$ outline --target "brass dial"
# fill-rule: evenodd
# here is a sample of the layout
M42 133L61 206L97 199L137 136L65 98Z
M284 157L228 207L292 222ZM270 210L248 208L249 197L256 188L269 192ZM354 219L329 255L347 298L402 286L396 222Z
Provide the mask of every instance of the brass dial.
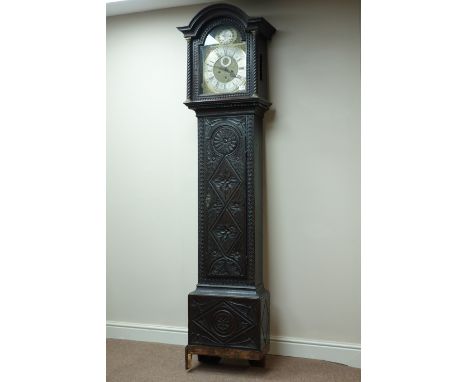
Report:
M205 88L212 93L232 93L246 90L246 59L245 44L240 44L223 44L218 46L209 52L204 61L203 68L203 75ZM227 32L225 38L230 38ZM230 30L226 30L221 32L222 33Z

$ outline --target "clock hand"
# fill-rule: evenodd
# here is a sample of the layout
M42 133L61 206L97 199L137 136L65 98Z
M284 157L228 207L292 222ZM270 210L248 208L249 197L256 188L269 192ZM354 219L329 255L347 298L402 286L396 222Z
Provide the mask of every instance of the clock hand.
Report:
M224 71L225 72L229 73L229 70L228 69L221 66L219 66L218 69L220 69Z
M222 67L220 67L218 68L224 71L229 74L233 79L234 77L235 79L236 75L232 69L229 70L229 69Z

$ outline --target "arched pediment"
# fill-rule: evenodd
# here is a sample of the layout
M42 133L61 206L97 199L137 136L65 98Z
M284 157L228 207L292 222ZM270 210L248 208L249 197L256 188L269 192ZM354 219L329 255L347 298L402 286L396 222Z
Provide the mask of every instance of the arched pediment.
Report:
M189 25L177 28L183 33L186 38L196 38L200 36L206 28L215 19L224 18L234 20L237 24L242 26L245 31L251 31L256 30L266 38L270 39L275 30L266 20L260 17L249 17L247 14L237 7L227 4L214 4L203 9L194 16Z

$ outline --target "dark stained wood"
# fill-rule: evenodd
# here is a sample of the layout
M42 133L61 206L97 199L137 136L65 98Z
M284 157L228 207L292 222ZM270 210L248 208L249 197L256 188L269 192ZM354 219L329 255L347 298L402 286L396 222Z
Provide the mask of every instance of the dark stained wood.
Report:
M202 355L206 356L223 358L247 360L252 366L263 367L265 366L265 355L268 353L269 347L265 347L263 351L246 350L242 350L230 348L215 347L207 346L187 345L185 349L185 368L190 370L192 357L194 355Z
M255 360L260 366L269 347L269 321L270 295L263 285L262 168L263 115L269 109L268 90L267 42L276 30L264 19L259 17L250 17L238 8L227 4L216 4L205 8L194 17L188 26L178 28L187 40L187 93L186 106L195 111L198 121L198 217L198 282L196 290L188 295L188 345L186 349L186 368L190 368L192 354L216 357ZM200 89L201 74L203 62L200 56L200 48L211 29L221 25L236 28L247 44L247 79L245 91L231 94L201 94Z
M198 354L198 359L200 363L213 364L217 364L220 362L221 358L222 357L217 356L213 356Z

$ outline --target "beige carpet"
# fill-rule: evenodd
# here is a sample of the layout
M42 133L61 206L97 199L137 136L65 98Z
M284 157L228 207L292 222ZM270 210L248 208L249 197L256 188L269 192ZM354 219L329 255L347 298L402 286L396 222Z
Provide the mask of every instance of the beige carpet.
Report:
M184 368L184 346L179 346L142 342L107 339L107 382L201 381L205 382L236 381L303 381L326 382L350 382L360 381L360 369L349 367L345 365L329 362L300 358L267 355L265 368L250 367L247 361L237 361L223 360L217 365L200 364L194 355L191 370L187 372Z

